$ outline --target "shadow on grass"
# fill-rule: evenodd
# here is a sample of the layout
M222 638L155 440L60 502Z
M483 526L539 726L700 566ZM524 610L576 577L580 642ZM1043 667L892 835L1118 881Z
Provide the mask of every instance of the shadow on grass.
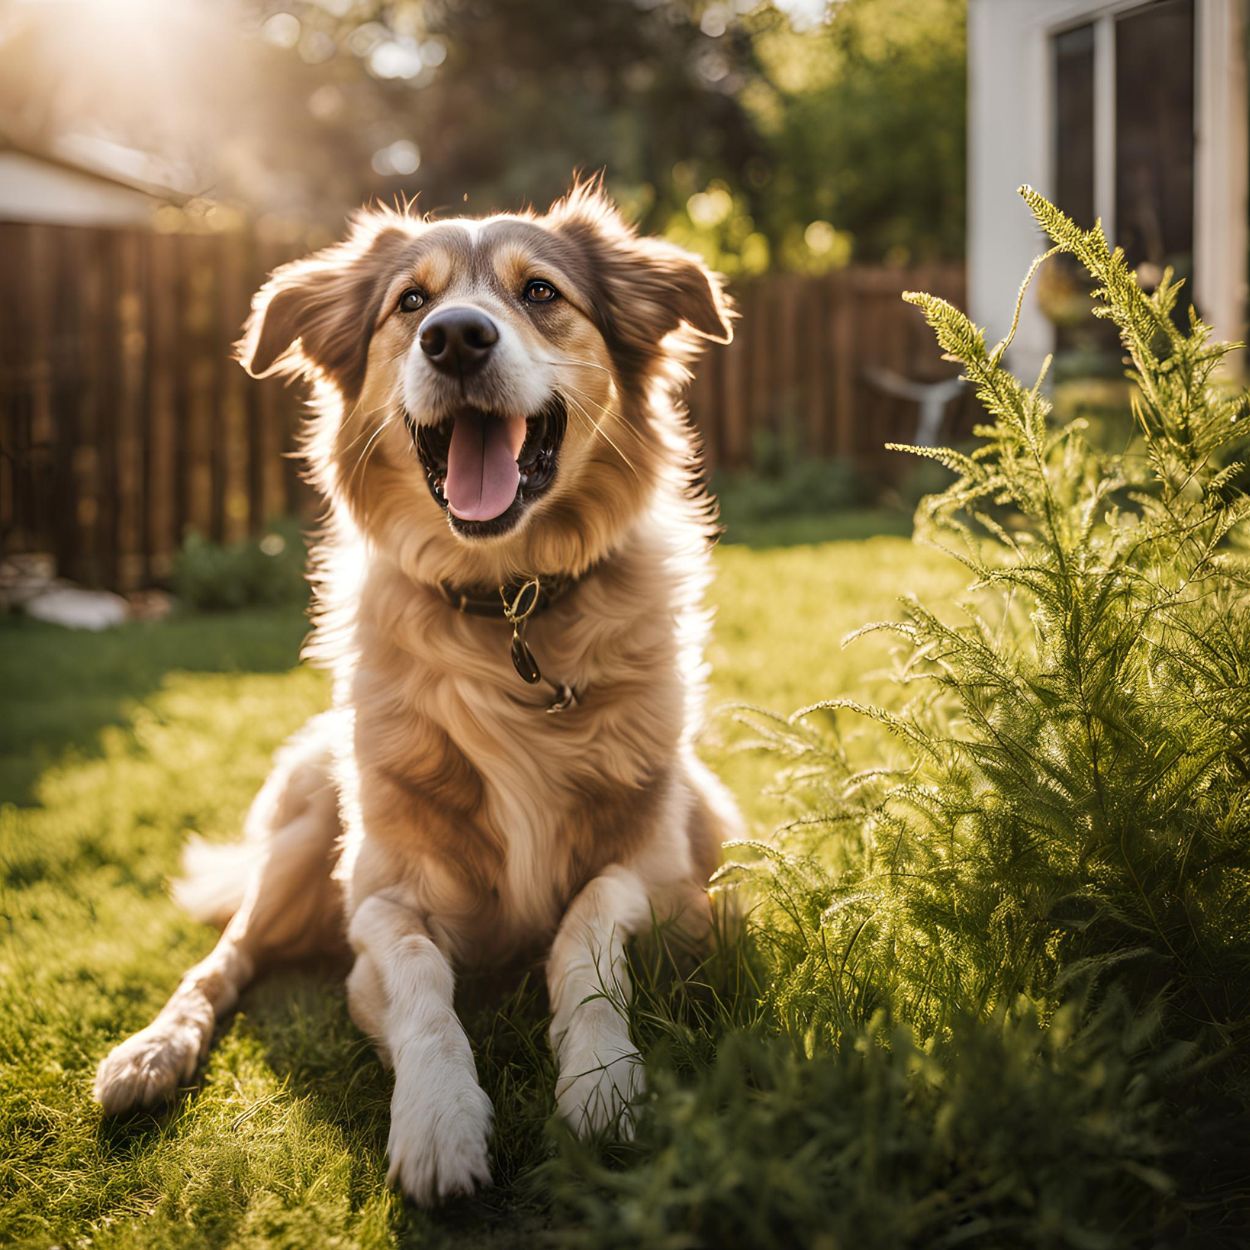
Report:
M188 1101L194 1098L199 1089L197 1084L180 1090L174 1098L156 1107L135 1109L122 1115L101 1115L99 1126L96 1134L102 1157L111 1163L133 1162L148 1150L158 1147L182 1112Z
M127 721L127 707L157 690L168 672L181 671L204 673L278 673L294 667L308 624L302 608L245 611L221 616L179 616L160 623L135 622L101 634L75 631L15 617L0 618L0 802L30 804L39 775L67 751L98 754L100 730Z
M541 974L514 969L505 974L461 977L455 1005L470 1037L480 1080L496 1110L491 1146L492 1186L470 1197L453 1200L434 1211L423 1211L408 1201L401 1205L394 1230L400 1245L465 1244L499 1250L535 1246L546 1225L546 1204L527 1176L550 1153L547 1137L553 1075L546 1053L546 1006ZM355 1159L355 1201L361 1202L384 1181L393 1079L382 1063L371 1041L357 1030L348 1014L344 984L348 962L336 961L277 968L243 997L238 1014L227 1025L258 1045L287 1099L298 1100L308 1120L331 1128Z
M878 536L911 537L913 525L910 512L883 508L842 510L829 512L762 517L737 514L728 503L721 520L726 530L720 541L725 544L740 545L759 550L837 542L857 541Z

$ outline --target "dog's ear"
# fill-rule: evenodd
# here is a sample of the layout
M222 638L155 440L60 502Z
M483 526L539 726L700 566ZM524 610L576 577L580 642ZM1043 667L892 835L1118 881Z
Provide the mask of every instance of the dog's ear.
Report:
M237 358L252 377L320 374L333 382L347 399L355 399L363 385L368 349L383 297L410 234L382 216L367 214L357 218L347 239L312 255L277 268L253 298L252 309L236 348Z
M733 308L719 275L710 272L700 258L664 240L639 236L623 219L597 180L578 184L549 210L544 224L577 244L585 258L588 277L597 294L596 308L607 343L627 365L643 370L666 354L686 358L696 353L704 339L726 344L732 339Z

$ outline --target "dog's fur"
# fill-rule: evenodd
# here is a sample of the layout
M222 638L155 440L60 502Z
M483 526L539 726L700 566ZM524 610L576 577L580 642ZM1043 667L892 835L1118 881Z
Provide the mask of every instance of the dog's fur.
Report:
M728 341L730 313L719 283L693 256L628 229L597 185L580 185L546 213L439 222L377 209L358 215L347 241L276 271L257 295L239 352L250 373L308 376L315 392L306 448L313 478L330 503L328 535L315 556L316 624L308 654L334 672L334 706L286 745L251 810L240 847L191 846L180 896L195 914L225 925L218 947L188 974L153 1024L117 1047L100 1065L94 1092L109 1113L163 1098L188 1079L206 1052L215 1023L263 962L316 952L345 931L356 959L347 984L351 1014L396 1072L388 1155L392 1180L424 1203L486 1183L490 1109L453 1004L453 965L498 965L524 951L546 951L559 1111L584 1132L625 1121L643 1075L620 1010L625 937L670 914L696 929L708 920L707 881L738 819L731 800L692 752L703 696L710 503L697 483L692 435L673 395L702 339ZM433 424L466 395L478 405L527 415L557 393L569 416L553 485L506 534L461 533L433 497L407 425ZM506 622L456 613L437 586L492 586L535 574L581 579L531 623L527 639L545 671L579 692L575 707L547 715L550 692L522 683L509 660ZM418 349L417 330L430 309L455 304L485 311L501 328L489 371L450 390ZM532 308L519 295L537 277L553 284L563 298ZM429 308L405 315L397 302L414 286L429 296Z

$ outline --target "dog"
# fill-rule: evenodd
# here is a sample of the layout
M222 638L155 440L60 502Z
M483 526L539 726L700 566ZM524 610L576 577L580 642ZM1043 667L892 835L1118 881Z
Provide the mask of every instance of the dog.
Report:
M699 475L696 440L676 396L701 345L731 339L732 309L719 279L691 254L628 227L598 182L578 183L547 211L444 221L388 209L362 210L344 241L275 271L257 294L237 352L248 373L306 378L313 394L304 447L311 477L329 504L324 538L311 559L315 623L306 655L333 673L333 704L281 749L235 847L191 843L176 894L194 915L224 927L216 949L190 971L152 1024L116 1047L100 1064L93 1092L107 1114L157 1102L188 1081L206 1054L216 1022L263 965L312 954L346 938L354 958L346 988L351 1016L394 1072L387 1176L417 1203L431 1204L489 1183L488 1141L493 1113L453 1004L454 969L499 967L525 952L545 953L558 1112L580 1133L626 1132L645 1077L621 1007L629 991L624 942L659 920L707 933L710 877L740 820L730 796L693 752L704 700L705 593L716 513Z

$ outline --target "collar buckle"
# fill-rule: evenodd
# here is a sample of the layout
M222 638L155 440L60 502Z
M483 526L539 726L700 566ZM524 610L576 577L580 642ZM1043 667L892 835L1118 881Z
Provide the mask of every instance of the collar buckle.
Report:
M516 629L525 622L537 609L542 598L543 590L539 577L533 576L516 588L509 600L510 587L500 585L499 592L503 607L503 615Z

